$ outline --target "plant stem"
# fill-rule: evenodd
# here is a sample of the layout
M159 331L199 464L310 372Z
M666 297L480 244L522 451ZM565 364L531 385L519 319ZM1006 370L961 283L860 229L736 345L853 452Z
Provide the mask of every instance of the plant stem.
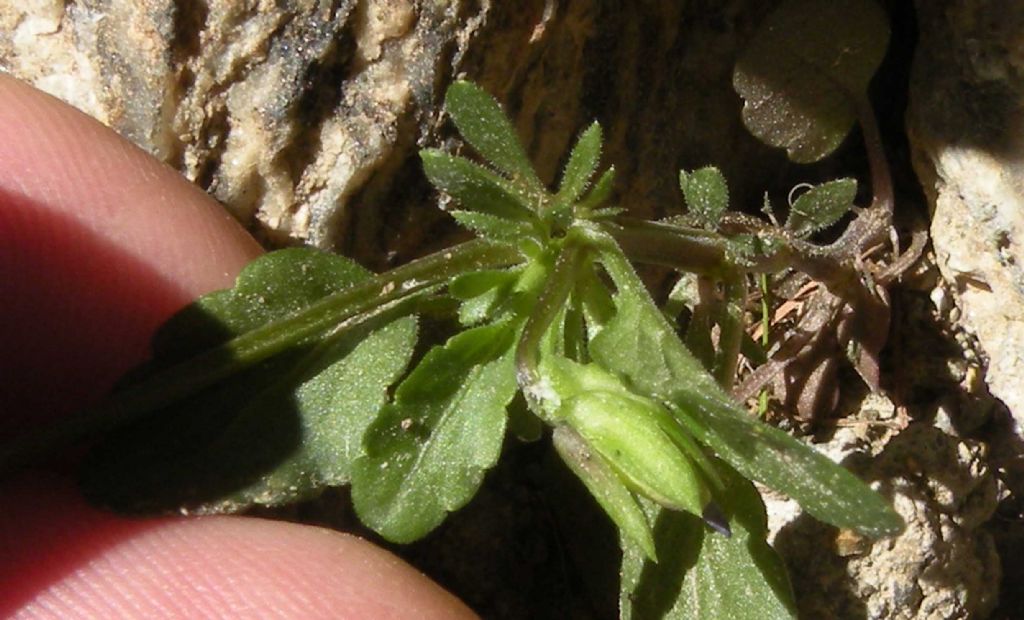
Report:
M564 307L575 284L578 267L581 263L584 247L577 235L570 229L549 276L533 310L529 315L518 343L515 356L517 381L530 406L538 416L548 419L544 412L538 367L541 342L545 334Z
M891 174L874 111L866 95L857 98L856 106L858 121L861 128L870 170L873 196L872 207L876 207L888 214L890 226L894 202L894 194Z
M620 218L615 221L616 225L605 227L626 254L634 261L665 266L702 275L716 275L726 264L727 256L725 239L715 232L629 218Z
M146 414L189 396L223 379L320 335L350 328L408 299L445 283L465 272L510 265L522 261L521 255L512 247L475 240L422 258L333 294L288 317L264 325L194 357L157 373L137 384L115 392L100 404L71 417L61 423L21 437L0 448L0 473L20 467L45 454L138 419Z
M770 342L769 330L771 326L770 305L770 290L768 284L768 274L758 274L758 281L761 294L761 345L767 354ZM766 389L762 388L758 396L758 415L763 418L766 415L768 406L768 393Z
M724 299L721 304L718 321L720 330L718 353L715 365L715 376L718 382L726 391L730 391L735 380L743 334L743 309L745 305L746 291L744 276L742 272L735 270L723 280L724 292Z

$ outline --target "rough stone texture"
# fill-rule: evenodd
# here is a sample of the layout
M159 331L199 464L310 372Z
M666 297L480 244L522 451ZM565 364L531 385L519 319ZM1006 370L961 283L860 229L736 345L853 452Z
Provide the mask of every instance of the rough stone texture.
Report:
M787 561L802 618L861 618L880 620L986 618L998 600L1001 565L992 537L982 528L997 508L997 484L987 465L985 444L957 439L926 423L914 424L888 441L871 432L872 424L892 418L892 407L879 398L877 403L865 405L876 412L856 425L841 429L824 447L832 457L860 470L860 474L891 500L908 525L900 536L872 543L851 531L840 531L804 516L792 502L768 496L775 546ZM874 461L864 458L873 446L886 445Z
M736 198L759 205L760 193L785 164L783 156L756 143L742 127L730 77L735 51L772 4L760 2L627 3L531 1L524 2L396 0L300 0L289 2L209 0L94 0L87 2L0 0L0 67L76 105L183 172L274 244L298 241L341 250L380 267L381 256L400 260L427 246L443 244L446 229L428 201L431 194L420 171L416 149L452 138L439 112L444 88L452 77L464 75L481 83L507 105L545 181L554 181L576 133L596 117L606 125L607 161L619 167L619 193L637 214L661 213L679 203L676 170L713 163L724 167Z
M986 362L986 380L992 393L1005 403L1019 422L1024 422L1024 194L1024 4L997 0L917 1L920 41L913 68L909 122L910 139L915 151L915 166L934 210L931 231L939 268L961 313L960 324L975 334Z

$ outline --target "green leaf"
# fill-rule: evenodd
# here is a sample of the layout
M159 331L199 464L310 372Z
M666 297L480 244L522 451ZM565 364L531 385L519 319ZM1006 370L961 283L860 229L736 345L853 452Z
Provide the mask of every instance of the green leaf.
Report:
M488 170L464 158L450 155L442 151L431 149L422 149L420 153L426 175L433 185L448 194L465 210L481 213L506 220L517 221L532 221L534 217L528 200L511 188L507 182Z
M649 523L637 500L622 482L616 473L600 455L595 453L581 436L569 427L560 425L553 431L553 443L562 459L581 480L603 509L617 526L632 548L638 548L643 557L656 561L656 552Z
M614 165L605 170L591 189L583 199L579 202L578 207L585 212L594 212L599 206L607 201L610 197L614 188L615 172ZM600 211L610 211L609 216L622 212L622 209L614 208ZM596 215L596 212L591 215Z
M506 425L506 409L517 389L513 360L516 327L508 322L472 328L451 338L443 347L434 347L396 390L394 403L385 407L364 436L365 454L354 462L352 498L360 519L392 542L410 542L423 536L443 521L447 513L463 506L473 497L487 469L497 462Z
M851 473L781 430L764 424L718 395L680 390L674 394L674 408L680 420L697 439L712 449L744 475L791 496L809 513L821 520L841 528L854 529L869 537L883 537L899 533L905 524L884 499Z
M313 496L325 487L347 483L351 461L358 455L363 430L384 403L387 389L406 367L415 339L415 320L407 318L391 322L384 316L372 332L371 325L284 351L278 357L109 436L93 452L84 468L83 484L88 495L100 502L131 513L181 509L196 512L234 512L254 504L275 505ZM324 296L370 277L368 272L344 258L310 250L294 249L266 255L243 270L235 288L208 295L166 324L155 339L156 367L172 361L198 346L200 350L295 311Z
M806 236L831 226L851 210L857 190L857 182L852 179L842 179L832 181L813 187L799 196L792 206L785 227L799 236Z
M600 125L595 122L588 127L580 136L571 153L563 175L556 202L563 203L571 203L576 201L584 192L600 160L602 144L602 131Z
M869 82L885 54L889 36L888 20L883 10L872 0L840 0L825 2L814 0L787 0L762 23L757 33L737 62L733 78L734 88L744 98L743 121L751 133L769 145L786 148L790 159L801 164L817 161L834 151L849 132L857 116L856 101L864 97Z
M464 325L472 325L490 319L508 297L519 277L521 270L484 270L466 274L455 279L449 287L449 294L462 302L459 307L459 321Z
M622 377L636 390L666 403L692 435L745 476L789 495L812 515L833 525L855 529L869 536L885 536L897 533L903 528L902 520L882 497L849 472L782 431L757 421L722 391L713 378L685 348L655 305L627 259L616 248L602 253L601 259L618 290L615 300L617 313L592 341L590 349L594 360Z
M351 259L307 248L290 248L265 254L247 265L239 275L234 287L205 295L170 318L155 334L152 343L154 363L147 366L147 372L166 366L261 326L301 310L321 299L365 280L372 274Z
M730 492L720 499L722 509L728 514L732 535L728 538L708 530L698 516L662 509L649 502L642 502L647 515L654 526L655 547L660 555L658 564L646 559L644 549L624 538L620 593L621 618L628 620L654 618L686 620L770 620L795 618L795 605L783 563L766 541L767 530L764 506L754 486L726 467L721 467L728 473L727 482Z
M728 205L728 191L726 182L720 171L716 168L710 166L687 173L681 170L679 176L679 181L689 212L696 216L701 226L710 229L715 229Z
M512 180L521 183L531 194L542 195L545 191L530 162L508 118L493 97L475 84L465 81L455 81L446 91L445 106L463 137L487 160L497 168L510 176Z
M512 220L486 213L456 210L448 212L455 221L465 228L472 231L481 237L496 242L516 245L531 239L532 233L531 227L521 221Z

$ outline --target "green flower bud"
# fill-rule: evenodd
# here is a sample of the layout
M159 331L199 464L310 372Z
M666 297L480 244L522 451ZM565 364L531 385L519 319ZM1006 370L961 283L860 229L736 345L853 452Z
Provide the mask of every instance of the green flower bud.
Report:
M700 515L711 498L697 469L672 438L672 433L678 432L678 428L666 429L664 425L673 423L671 417L653 400L620 391L583 391L564 401L558 413L619 475L630 488L664 506Z

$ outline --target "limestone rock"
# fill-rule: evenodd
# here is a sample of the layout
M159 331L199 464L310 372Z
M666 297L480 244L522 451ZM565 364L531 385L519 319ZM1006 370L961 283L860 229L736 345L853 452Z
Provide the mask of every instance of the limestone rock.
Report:
M662 213L681 204L675 180L679 167L722 166L739 201L759 205L762 190L785 163L783 155L757 143L743 129L730 77L736 49L752 32L771 4L733 0L717 3L626 3L530 1L325 0L267 1L98 0L91 2L0 0L0 67L80 107L179 170L226 205L241 220L276 244L295 242L338 249L376 266L450 241L416 157L418 147L448 142L455 134L439 112L445 86L454 77L465 76L482 84L506 104L545 182L555 181L575 135L596 118L606 126L606 162L617 165L619 195L638 216Z
M1024 422L1024 131L1024 5L990 0L917 1L920 41L914 62L909 115L910 140L915 151L915 165L933 209L931 232L939 267L959 307L962 326L976 336L986 362L986 380L992 393L1006 404L1019 423Z
M997 603L1001 573L1000 560L990 534L981 526L992 517L997 505L997 483L986 463L985 444L957 439L928 424L918 423L907 428L889 442L876 460L862 468L861 474L889 498L908 525L901 535L878 541L867 540L851 531L838 531L799 513L798 507L780 520L790 502L769 499L769 513L775 515L775 545L788 564L802 618L865 618L875 620L943 620L951 618L986 618ZM867 445L852 427L838 434L827 446L832 455L848 454L847 464L857 465L864 455L857 452Z

